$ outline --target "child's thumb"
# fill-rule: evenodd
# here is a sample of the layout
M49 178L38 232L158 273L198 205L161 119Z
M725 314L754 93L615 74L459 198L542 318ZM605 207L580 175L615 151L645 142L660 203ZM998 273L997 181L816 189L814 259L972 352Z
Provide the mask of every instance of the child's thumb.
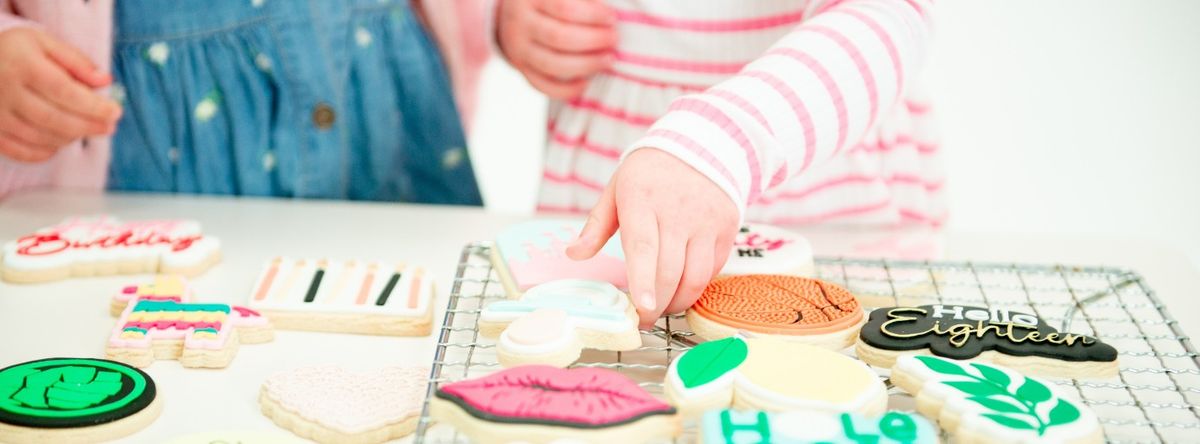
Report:
M76 48L51 36L43 34L39 39L48 57L72 75L72 77L91 88L98 88L110 84L112 80L111 75L101 71L97 68L91 59Z
M589 214L588 220L580 233L579 237L568 246L566 252L569 258L576 260L585 260L594 256L616 232L619 226L613 190L614 185L612 180L605 188L599 201Z

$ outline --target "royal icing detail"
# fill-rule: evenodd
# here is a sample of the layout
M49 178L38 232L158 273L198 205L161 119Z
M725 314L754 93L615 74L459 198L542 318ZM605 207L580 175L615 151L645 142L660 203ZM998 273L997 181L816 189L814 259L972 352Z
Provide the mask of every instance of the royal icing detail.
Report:
M882 411L886 401L884 385L875 373L862 363L839 353L799 343L768 338L744 338L736 336L702 343L684 353L669 365L666 382L668 394L680 405L690 405L693 401L704 402L703 408L726 408L734 404L755 407L761 404L777 409L804 409L836 413L848 411Z
M971 359L986 351L993 351L1015 356L1037 356L1067 361L1089 361L1112 362L1117 359L1117 351L1111 346L1089 336L1060 332L1033 315L1004 309L939 304L914 307L898 307L878 309L871 313L860 334L862 342L874 348L903 351L927 349L936 355L956 359Z
M238 343L229 341L235 330L270 329L269 321L257 311L247 308L217 303L184 303L166 298L162 300L137 299L130 302L118 319L108 341L107 352L110 358L127 361L133 365L141 367L147 366L157 359L179 359L186 366L223 367L234 357ZM209 363L192 365L185 358L196 352L211 351L221 351L230 349L228 359L214 359ZM157 342L183 341L177 356L165 356L155 348Z
M925 355L900 357L894 369L893 378L899 386L917 397L923 414L938 418L941 425L956 435L969 434L976 436L1002 436L1006 442L1069 442L1100 441L1099 421L1090 410L1069 399L1062 397L1054 384L1035 378L1026 376L1007 368L975 362L963 362Z
M285 410L324 427L348 434L369 432L402 422L420 414L425 396L429 370L423 367L388 367L372 371L355 371L333 366L320 366L294 369L272 375L262 385L262 395ZM379 441L385 441L403 436L396 435Z
M711 282L691 309L694 313L721 324L757 333L784 335L807 335L822 334L846 329L862 321L863 315L858 300L848 291L836 285L811 278L781 275L747 275L720 278Z
M499 351L534 358L547 355L562 354L563 358L539 363L545 364L566 365L573 362L583 348L628 350L640 345L635 316L625 293L607 282L571 279L548 282L529 289L516 300L498 301L485 306L480 315L480 321L486 323L509 324L500 335L497 346ZM600 334L580 334L579 330L589 330Z
M3 267L5 280L47 280L66 277L74 273L89 275L141 272L203 271L194 268L214 262L219 249L219 241L215 238L203 235L199 223L188 220L150 220L123 222L108 216L95 218L72 218L54 226L44 228L5 244L3 250ZM63 273L44 278L20 278L21 275L63 269ZM140 264L136 267L100 265L106 263Z
M155 384L146 373L122 363L107 360L78 358L52 358L18 364L0 370L0 423L33 428L70 428L94 426L120 420L139 412L149 406L156 396Z
M725 275L770 274L787 274L809 276L814 272L813 252L810 243L803 237L790 231L773 226L757 224L748 224L740 229L735 238L733 249L720 274Z
M321 259L294 259L281 257L272 260L266 264L248 301L249 307L266 311L317 313L371 314L407 317L424 317L429 310L433 281L421 267L379 262L350 261L337 261Z
M701 424L702 442L716 444L757 444L762 443L785 444L860 444L864 443L887 444L935 444L939 441L937 429L921 416L905 412L891 411L879 416L866 417L850 413L833 414L807 411L793 411L778 413L771 413L763 411L739 411L725 409L705 412Z
M556 280L572 279L596 280L610 283L623 291L627 288L626 268L618 234L614 236L592 259L576 261L567 257L565 252L566 246L576 238L582 228L582 222L567 220L536 220L510 226L497 236L496 247L500 257L505 263L508 272L517 288L522 291L541 284Z
M655 415L674 415L675 409L653 397L627 377L610 370L597 368L584 368L562 369L548 366L530 365L506 369L480 378L445 384L436 392L436 397L450 402L473 417L486 421L515 424L535 424L590 429L611 427L631 423Z

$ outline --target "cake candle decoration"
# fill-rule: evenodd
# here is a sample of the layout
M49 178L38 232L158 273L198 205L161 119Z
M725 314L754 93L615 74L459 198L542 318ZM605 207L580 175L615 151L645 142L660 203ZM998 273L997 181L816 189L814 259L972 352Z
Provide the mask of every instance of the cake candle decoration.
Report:
M301 260L294 263L290 269L283 283L282 287L274 291L273 295L274 299L278 300L282 298L286 298L286 294L290 293L296 282L299 279L306 264L305 260Z
M410 285L407 306L415 309L419 303L421 294L420 293L420 286L423 276L423 270L419 269L414 271L412 282Z
M364 305L370 293L378 265L373 263L367 267L367 272L361 284L355 303L358 305Z
M346 263L344 268L339 274L332 291L324 300L324 303L332 303L341 298L350 280L350 275L354 273L357 266L357 261L351 260Z
M273 259L269 266L267 271L264 276L262 284L259 286L254 298L257 300L264 300L268 295L271 285L278 273L280 263L281 259L277 257L278 258Z
M327 260L321 260L317 262L317 268L313 275L312 279L305 296L304 300L306 303L310 303L314 301L320 288L320 285L325 273L325 268L327 264Z
M396 267L394 272L387 282L387 284L379 295L375 304L378 306L382 306L386 304L388 299L398 283L402 275L402 273L405 265L401 264Z

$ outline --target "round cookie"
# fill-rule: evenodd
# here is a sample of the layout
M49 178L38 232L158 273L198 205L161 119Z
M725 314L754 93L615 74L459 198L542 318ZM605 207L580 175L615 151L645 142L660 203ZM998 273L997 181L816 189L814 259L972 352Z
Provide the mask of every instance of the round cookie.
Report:
M803 276L813 276L815 272L812 247L808 240L796 233L774 226L758 224L747 224L740 229L736 236L732 250L725 265L719 274L725 276L759 274L779 274Z
M161 411L161 403L158 399L154 382L147 374L131 366L109 360L78 358L51 358L18 364L0 370L0 443L35 443L48 442L63 443L109 441L133 434L155 420Z
M761 335L772 336L833 350L840 350L853 344L856 332L864 321L863 312L855 296L839 286L811 278L779 275L747 275L721 278L711 282L697 301L687 312L688 325L699 337L709 340L731 337L741 330Z
M564 368L578 360L585 345L581 342L570 323L567 312L561 309L541 308L516 319L504 330L497 342L497 352L498 362L505 367L532 364L541 364Z

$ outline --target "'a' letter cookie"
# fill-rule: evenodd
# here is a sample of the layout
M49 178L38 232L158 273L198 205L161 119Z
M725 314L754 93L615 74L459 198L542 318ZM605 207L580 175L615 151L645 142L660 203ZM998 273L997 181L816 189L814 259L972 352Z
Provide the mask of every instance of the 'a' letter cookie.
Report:
M58 280L74 276L88 276L153 272L193 276L203 273L220 259L219 243L216 238L203 235L198 222L187 220L153 220L122 222L110 217L69 219L57 225L41 229L4 245L0 267L0 276L6 281L17 283L31 283Z
M975 443L1025 443L1036 442L1081 444L1103 442L1103 433L1094 412L1079 403L1064 397L1055 384L1022 374L1007 368L975 362L958 361L925 355L912 355L899 357L891 375L891 382L916 397L917 410L925 416L937 419L941 427L952 434L956 442Z
M724 409L710 411L704 414L701 426L701 441L705 444L758 444L762 443L783 444L938 444L938 433L936 428L921 416L905 412L891 411L879 416L866 416L844 412L836 414L800 410L778 413Z
M856 347L857 356L873 366L891 367L899 356L917 354L930 354L953 359L981 359L1032 374L1063 377L1106 377L1115 375L1118 369L1117 350L1093 337L1060 332L1034 315L1005 309L941 304L912 307L881 308L872 312L862 329Z

